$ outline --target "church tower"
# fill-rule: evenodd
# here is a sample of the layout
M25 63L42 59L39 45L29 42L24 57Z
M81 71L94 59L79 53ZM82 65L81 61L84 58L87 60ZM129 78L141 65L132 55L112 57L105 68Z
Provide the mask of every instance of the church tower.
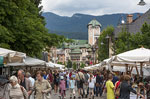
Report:
M101 24L95 19L94 19L90 21L88 25L88 44L92 45L91 46L95 44L96 40L99 38L101 31Z

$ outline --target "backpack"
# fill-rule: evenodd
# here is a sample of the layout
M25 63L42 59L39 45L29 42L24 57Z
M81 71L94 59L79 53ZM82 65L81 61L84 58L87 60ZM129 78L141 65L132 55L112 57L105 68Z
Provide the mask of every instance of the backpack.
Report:
M117 97L121 96L120 95L121 83L121 81L119 85L116 89L115 92L115 96ZM118 83L117 81L116 85Z

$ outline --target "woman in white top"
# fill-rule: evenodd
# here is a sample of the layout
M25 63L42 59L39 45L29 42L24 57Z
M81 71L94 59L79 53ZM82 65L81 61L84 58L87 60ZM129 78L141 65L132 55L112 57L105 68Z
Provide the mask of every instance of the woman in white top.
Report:
M9 94L9 99L28 99L28 94L24 87L23 87L18 84L18 80L16 76L11 76L10 78L10 82L11 86L9 92L8 96Z
M94 89L96 81L96 80L92 74L91 73L89 80L88 78L89 88L89 96L90 94L89 98L91 99L91 97L94 99Z

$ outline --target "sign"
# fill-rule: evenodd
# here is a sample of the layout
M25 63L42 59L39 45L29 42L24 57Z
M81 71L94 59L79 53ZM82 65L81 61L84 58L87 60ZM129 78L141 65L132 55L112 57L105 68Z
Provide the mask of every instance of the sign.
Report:
M4 63L3 65L4 59L4 57L2 56L0 56L0 67L3 67Z

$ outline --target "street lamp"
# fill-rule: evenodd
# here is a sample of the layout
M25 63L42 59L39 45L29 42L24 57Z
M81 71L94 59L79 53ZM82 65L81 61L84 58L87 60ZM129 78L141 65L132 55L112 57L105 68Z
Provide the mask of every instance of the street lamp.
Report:
M93 57L93 65L95 62L95 53L96 49L93 45L92 47Z
M106 39L108 39L108 58L109 56L109 40L110 38L108 34L107 33Z
M141 1L137 4L141 6L147 5L146 4L144 0L139 0Z
M102 43L101 41L101 45L104 45L103 41Z

